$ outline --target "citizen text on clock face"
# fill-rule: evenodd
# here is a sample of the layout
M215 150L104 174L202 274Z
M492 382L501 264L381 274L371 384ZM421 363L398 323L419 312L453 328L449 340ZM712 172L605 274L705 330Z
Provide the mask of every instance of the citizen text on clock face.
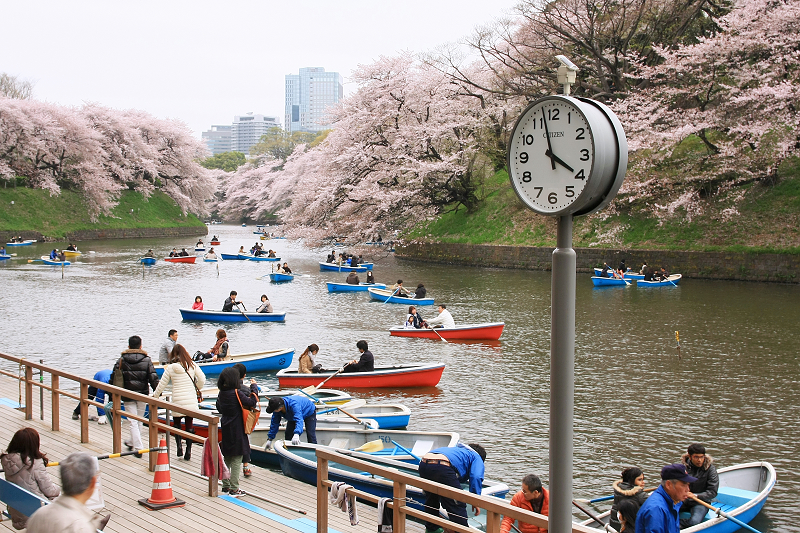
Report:
M531 207L540 212L556 212L566 208L574 202L583 190L591 174L594 157L594 147L591 130L584 115L570 102L558 99L546 99L530 108L519 123L512 139L510 163L514 185Z

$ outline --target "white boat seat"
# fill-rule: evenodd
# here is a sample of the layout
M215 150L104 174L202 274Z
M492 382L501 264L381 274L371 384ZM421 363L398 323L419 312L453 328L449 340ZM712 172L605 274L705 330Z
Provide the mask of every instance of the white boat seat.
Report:
M430 451L433 447L435 442L432 440L416 440L411 451L414 456L421 457Z
M330 440L329 445L331 447L341 449L349 449L349 438L334 438Z

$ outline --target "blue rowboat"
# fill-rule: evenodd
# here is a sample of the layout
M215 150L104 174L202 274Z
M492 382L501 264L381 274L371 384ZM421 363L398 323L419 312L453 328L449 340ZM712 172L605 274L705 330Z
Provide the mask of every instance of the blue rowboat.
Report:
M152 265L156 264L156 258L152 257L141 257L139 261L143 264L148 265Z
M4 260L11 259L12 255L0 254L0 261Z
M644 274L638 274L628 269L624 274L625 279L633 280L644 279ZM593 268L595 276L602 277L602 268ZM607 277L614 277L610 270L607 274Z
M368 419L376 421L378 429L402 429L409 425L411 413L410 409L404 405L398 404L367 404L362 406L347 409L347 412L361 419ZM347 415L340 412L336 406L317 411L317 421L330 420L339 420L350 419Z
M359 263L358 267L359 266L362 266L368 270L373 270L374 263Z
M369 283L352 284L327 282L327 288L328 292L366 292L370 287L382 289L386 288L386 284L379 283L367 284Z
M217 310L200 310L184 309L179 309L183 320L213 322L237 323L244 322L284 322L286 313L275 313L239 312L237 311L225 312Z
M291 364L295 350L289 349L279 349L231 355L223 361L211 362L195 362L203 371L206 376L217 376L226 368L232 367L235 363L241 363L245 365L248 373L272 371L279 370L287 367ZM160 365L154 366L160 378L163 375L164 367Z
M417 432L397 430L366 429L356 426L332 427L324 425L318 425L316 433L318 444L339 450L346 450L355 449L366 444L379 440L384 444L384 449L370 453L369 456L385 457L400 461L417 462L412 456L401 448L405 448L418 457L432 449L443 447L451 447L456 445L460 437L458 433L448 432ZM254 432L249 436L252 460L258 463L279 466L278 456L274 450L265 450L268 431ZM300 436L302 442L306 442L306 432ZM285 430L282 426L278 436L282 437Z
M418 299L393 295L393 291L386 289L369 288L368 291L371 298L383 302L417 306L422 305L434 305L434 298L426 298Z
M362 266L352 267L344 264L340 265L334 263L320 262L320 271L352 272L365 272L368 270L367 267Z
M354 399L349 393L340 390L323 388L317 389L311 396L315 398L318 409L325 409L331 406L344 404ZM219 389L215 387L201 388L204 400L199 405L201 409L216 409L215 402L219 393ZM272 390L264 389L259 392L259 396L268 400L272 398L281 398L296 395L307 397L310 395L304 394L297 390Z
M195 247L195 251L198 252L203 252L205 251L205 247Z
M279 257L256 256L255 256L251 256L247 258L252 261L263 261L276 262L281 260L281 258Z
M269 276L271 282L286 282L294 280L294 275L290 274L276 273L270 273Z
M66 260L62 261L56 260L52 260L47 256L41 256L42 263L46 265L57 266L62 265L66 266L71 264L70 261Z
M25 240L21 242L12 242L6 243L6 246L28 246L33 244L37 240Z
M284 474L309 484L317 485L317 467L316 452L317 448L332 450L332 448L316 444L301 444L297 446L285 443L281 440L275 440L273 444ZM343 481L358 489L380 497L393 498L393 482L389 479L330 461L328 465L328 478L332 481ZM386 457L352 451L345 447L345 453L349 456L386 468L393 468L407 475L418 476L418 466ZM504 498L510 489L505 483L483 479L482 495ZM408 484L406 494L408 505L420 509L425 497L421 489ZM407 449L409 448L395 439L390 438ZM468 485L462 485L463 490L469 490ZM334 451L343 451L339 447Z
M658 281L654 281L636 280L637 286L640 287L674 287L678 285L682 277L682 274L674 274L669 276L666 280Z
M244 256L240 256L237 254L226 254L222 253L220 255L223 260L245 260L249 257Z
M208 258L204 257L203 261L206 262L220 262L222 259L218 257L219 258Z
M624 279L615 278L611 278L596 276L592 276L592 282L595 287L604 286L626 286L630 285L630 282L626 282Z
M718 495L710 504L725 513L747 524L760 512L776 482L776 471L769 462L752 462L718 469L719 483ZM709 510L702 522L694 526L681 530L681 533L732 533L740 530L740 526L733 522ZM602 529L608 520L609 511L596 517L602 521L601 525L592 519L582 522L584 526Z

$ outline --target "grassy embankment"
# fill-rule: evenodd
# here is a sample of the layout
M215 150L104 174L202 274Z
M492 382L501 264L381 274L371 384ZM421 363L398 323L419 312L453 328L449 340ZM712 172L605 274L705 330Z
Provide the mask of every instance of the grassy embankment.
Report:
M600 247L626 249L751 252L756 253L800 253L800 158L792 158L780 166L778 185L767 185L756 182L747 184L726 193L708 195L700 204L700 214L693 214L691 220L681 207L672 215L656 215L645 204L668 204L681 186L680 176L671 175L668 164L653 170L664 196L656 193L650 198L628 202L625 194L618 195L613 204L614 209L588 216L577 217L574 222L573 243L574 247ZM510 186L506 172L501 170L485 182L484 201L471 213L462 208L446 212L435 220L418 226L405 238L429 242L517 245L551 247L555 245L556 220L534 214L523 207ZM735 206L739 214L727 215L723 211Z
M123 193L111 216L100 215L95 223L91 221L89 213L81 196L75 192L64 190L57 196L51 196L47 191L22 187L0 189L0 231L37 231L52 239L63 239L67 233L83 230L204 226L204 223L192 214L183 215L180 209L170 197L161 192L156 192L146 199L139 193L130 190Z

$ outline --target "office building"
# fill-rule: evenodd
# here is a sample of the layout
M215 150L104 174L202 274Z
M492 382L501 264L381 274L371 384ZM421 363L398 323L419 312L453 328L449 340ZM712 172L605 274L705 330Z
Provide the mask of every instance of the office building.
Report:
M231 144L232 126L226 125L212 125L210 130L202 132L201 136L212 156L215 156L225 152L231 151Z
M242 116L235 116L231 129L231 150L241 152L249 156L250 147L258 143L261 137L270 129L276 127L281 127L277 117L266 116L259 114L248 113Z
M331 128L327 113L328 109L343 98L342 76L336 72L326 72L323 67L308 67L299 69L299 75L286 75L285 128L290 134L296 131L317 132Z

